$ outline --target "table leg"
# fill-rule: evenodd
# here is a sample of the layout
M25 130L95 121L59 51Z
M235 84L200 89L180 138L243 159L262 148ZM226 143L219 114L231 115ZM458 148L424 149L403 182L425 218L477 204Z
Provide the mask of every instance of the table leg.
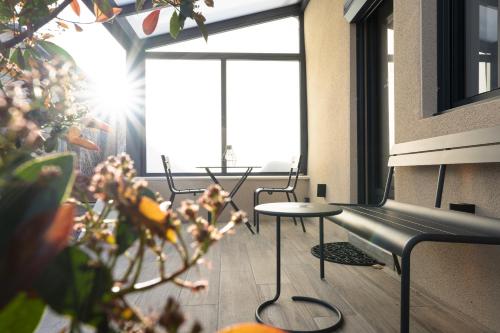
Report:
M264 302L259 305L256 310L255 315L257 322L261 323L265 323L261 317L260 313L268 306L276 302L280 298L281 282L281 252L280 217L276 216L276 221L276 293L273 299ZM287 332L296 333L325 333L333 331L342 325L343 321L343 317L341 311L334 306L322 300L305 296L292 296L292 300L295 301L311 303L322 306L330 310L338 316L337 321L328 327L322 329L309 331L286 329ZM320 234L322 239L322 232L323 218L320 218Z
M280 295L281 285L281 230L280 232L281 226L281 219L278 215L276 218L276 293L272 301L274 302L278 299Z
M320 278L323 279L324 279L324 224L323 217L320 217L319 220L319 227L320 255Z
M263 309L271 304L275 303L280 297L281 285L281 246L280 225L281 219L278 215L276 218L276 292L274 297L270 300L264 302L258 306L256 310L255 315L256 320L260 323L264 323L263 319L260 317L260 313Z
M240 209L232 199L248 176L251 172L253 168L248 168L247 170L229 194L229 200L230 198L229 204L232 206L235 211L239 211ZM207 173L214 183L218 185L223 189L222 185L220 183L213 173L211 172L210 168L205 168L205 169ZM245 224L252 234L255 234L248 220ZM226 203L222 208L219 213L218 215L220 215L227 205L228 203Z
M237 183L230 192L229 195L229 196L231 199L232 200L228 203L234 208L237 212L239 209L239 208L236 204L232 199L235 196L238 191L247 178L250 174L253 168L247 168L247 169Z

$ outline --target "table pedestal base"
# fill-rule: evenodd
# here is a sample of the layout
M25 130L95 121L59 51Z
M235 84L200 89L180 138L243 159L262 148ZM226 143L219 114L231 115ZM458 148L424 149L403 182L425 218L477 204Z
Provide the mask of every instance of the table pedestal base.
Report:
M267 307L273 304L279 299L281 292L281 217L276 215L276 293L273 299L264 302L257 307L255 314L256 320L260 323L264 323L261 317L261 312ZM328 309L337 314L338 318L334 324L328 327L323 329L307 331L301 330L286 330L289 332L300 333L317 332L321 333L332 332L342 324L343 320L342 314L338 308L322 300L304 296L293 296L292 301L300 301L312 303L320 305ZM323 250L323 216L320 216L320 238L321 250ZM324 277L324 270L323 251L321 251L320 274L322 280Z
M300 301L312 303L320 305L330 310L335 313L338 317L337 321L333 324L326 328L321 329L317 330L295 330L279 328L288 332L297 333L308 333L312 332L317 333L322 333L331 332L335 330L342 325L343 321L342 314L339 309L332 305L326 302L319 299L303 296L292 296L292 301ZM260 323L266 324L261 317L261 312L267 307L275 303L277 299L273 299L264 302L258 306L255 314L256 320Z

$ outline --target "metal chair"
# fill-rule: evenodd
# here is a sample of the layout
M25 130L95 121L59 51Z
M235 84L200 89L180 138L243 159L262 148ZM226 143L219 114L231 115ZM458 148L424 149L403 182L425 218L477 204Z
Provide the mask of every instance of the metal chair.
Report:
M254 193L254 207L259 204L259 197L261 193L266 192L271 195L276 192L279 193L285 193L289 202L291 201L290 195L292 195L295 202L297 202L297 196L295 192L300 171L302 159L302 156L300 156L297 162L292 161L287 184L284 188L257 188ZM254 226L256 226L257 233L259 233L259 214L254 209ZM302 226L303 232L306 232L302 217L300 217L300 221ZM295 225L297 225L297 221L295 217L293 218Z
M177 194L191 194L195 195L199 193L203 193L206 189L178 189L176 188L174 183L170 166L169 158L164 155L161 155L162 160L165 173L165 175L167 179L168 186L171 192L170 200L171 204L172 207L173 206L175 197Z

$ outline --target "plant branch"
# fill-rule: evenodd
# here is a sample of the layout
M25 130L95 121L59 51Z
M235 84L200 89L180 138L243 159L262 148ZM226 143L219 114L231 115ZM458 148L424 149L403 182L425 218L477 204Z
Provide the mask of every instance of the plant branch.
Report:
M174 273L169 276L165 277L160 277L143 282L137 283L127 288L121 290L116 293L121 296L132 292L136 292L143 291L151 289L168 281L171 281L175 279L179 276L184 273L192 267L203 255L200 251L193 259L188 265L186 265Z
M56 17L73 1L71 0L65 0L49 14L38 22L34 23L31 28L25 31L20 33L11 39L7 41L2 43L0 41L0 48L6 50L11 48L22 42L26 38L31 37L36 31Z
M141 272L143 260L144 260L145 246L145 237L143 233L141 236L140 242L139 257L136 271L135 272L132 282L132 286L136 283L139 278Z

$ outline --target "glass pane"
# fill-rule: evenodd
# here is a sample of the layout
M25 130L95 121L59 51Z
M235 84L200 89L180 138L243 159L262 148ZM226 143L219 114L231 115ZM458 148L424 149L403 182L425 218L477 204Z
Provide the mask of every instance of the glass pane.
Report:
M249 1L237 0L216 0L214 8L207 7L204 1L197 2L198 10L202 12L206 19L205 24L209 24L265 11L296 4L302 0L253 0ZM173 12L172 6L162 7L158 25L152 36L163 34L169 32L169 26L170 18ZM125 18L129 23L139 38L143 39L149 37L144 34L142 28L142 23L144 19L149 13L149 11L145 11L134 15L130 15ZM184 28L189 28L196 27L195 21L188 18L185 22Z
M220 60L157 60L147 59L146 65L146 168L148 173L163 173L160 155L164 154L170 157L173 172L201 172L196 166L221 164L221 75Z
M499 72L498 63L498 31L499 27L498 22L498 0L467 0L465 9L466 17L466 92L467 97L490 91L494 89L498 88L498 76Z
M300 74L298 61L227 61L227 144L232 145L238 164L242 165L246 164L255 165L264 167L259 171L270 172L289 171L291 158L300 155Z
M177 43L150 50L153 52L228 52L251 53L299 53L299 21L296 16L243 28L223 33L210 35L208 42L201 38L191 40Z

